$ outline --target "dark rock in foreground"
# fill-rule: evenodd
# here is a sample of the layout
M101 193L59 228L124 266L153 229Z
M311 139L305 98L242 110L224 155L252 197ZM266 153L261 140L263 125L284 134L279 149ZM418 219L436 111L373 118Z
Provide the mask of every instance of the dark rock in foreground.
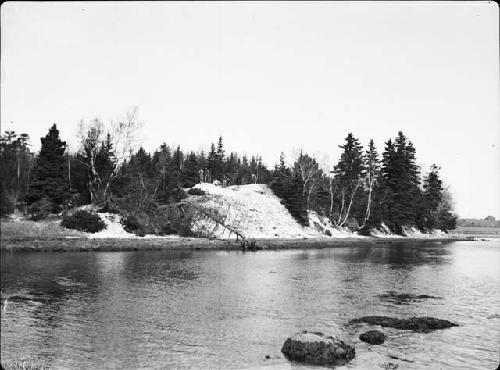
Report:
M426 299L441 299L441 298L430 295L423 294L419 295L404 293L399 294L394 291L388 291L387 293L379 295L378 297L385 300L398 304L405 304L413 302L417 302Z
M331 336L326 337L323 333L303 331L286 340L281 350L284 355L291 360L316 365L343 365L355 357L355 348Z
M401 319L383 316L367 316L355 319L349 321L349 324L356 323L366 323L374 325L380 325L383 327L390 327L405 330L411 330L417 332L428 332L458 326L458 324L445 320L438 319L431 317L412 317L408 319Z
M383 344L385 340L385 335L381 331L375 330L371 330L361 334L359 337L361 341L371 344L376 345Z

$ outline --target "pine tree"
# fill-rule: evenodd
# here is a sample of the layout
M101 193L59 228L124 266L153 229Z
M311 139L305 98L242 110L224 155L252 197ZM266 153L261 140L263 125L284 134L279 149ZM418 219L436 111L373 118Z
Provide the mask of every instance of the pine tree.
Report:
M68 200L70 193L68 178L64 170L65 166L65 159L64 154L66 147L66 142L60 140L59 131L54 123L45 138L41 138L41 149L36 161L26 198L28 205L45 198L50 202L52 212L60 212L62 208Z

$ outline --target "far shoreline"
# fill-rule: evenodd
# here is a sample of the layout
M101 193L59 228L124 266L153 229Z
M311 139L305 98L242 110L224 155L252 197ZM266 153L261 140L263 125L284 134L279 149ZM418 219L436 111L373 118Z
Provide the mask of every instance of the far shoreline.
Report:
M170 238L117 238L95 239L82 237L70 238L37 238L30 237L5 240L1 240L0 253L35 252L91 252L96 251L107 252L116 251L120 252L127 251L157 251L180 250L211 250L242 251L240 241L223 239L187 238L188 237ZM462 241L477 241L481 239L475 237L462 235L451 235L445 238L441 237L415 238L411 237L387 237L379 238L375 237L329 238L306 238L294 239L288 238L248 239L256 242L259 250L315 249L334 248L349 246L365 246L382 244L409 243L447 242Z

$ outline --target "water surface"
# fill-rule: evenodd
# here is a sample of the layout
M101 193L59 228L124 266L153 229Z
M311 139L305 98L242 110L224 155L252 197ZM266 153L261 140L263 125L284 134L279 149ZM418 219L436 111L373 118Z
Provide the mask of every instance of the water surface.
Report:
M356 357L346 368L381 368L389 363L398 364L400 369L434 368L465 369L495 369L499 362L500 328L500 246L498 241L480 242L438 242L353 246L331 249L243 252L197 251L96 252L2 254L1 269L2 310L1 317L1 361L38 359L52 368L105 369L188 368L223 369L260 367L269 364L289 366L289 362L281 356L280 349L288 335L306 328L340 336L356 346ZM431 316L457 322L461 326L425 334L383 328L388 338L382 346L370 346L359 341L358 335L367 329L368 325L346 326L348 320L365 315L412 316ZM433 295L443 299L428 299L407 304L396 304L377 297L387 291Z

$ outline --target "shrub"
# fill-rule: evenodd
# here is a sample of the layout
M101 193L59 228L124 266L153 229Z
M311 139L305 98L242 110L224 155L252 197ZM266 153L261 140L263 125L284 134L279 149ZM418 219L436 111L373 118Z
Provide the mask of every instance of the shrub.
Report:
M144 224L134 215L130 215L120 221L124 227L125 231L136 234L138 236L145 236L146 232L146 228Z
M28 217L33 220L36 221L46 218L49 214L50 212L53 208L53 204L46 198L42 198L28 206L27 213L28 213Z
M62 220L61 225L69 229L73 229L86 232L95 233L104 229L106 225L97 214L94 214L83 210L79 210L71 215L65 215Z
M180 201L181 200L186 198L187 196L186 192L181 188L177 187L178 188L174 188L170 193L169 199L169 203L175 203Z
M7 194L2 187L0 195L1 196L0 203L0 217L3 217L9 215L13 213L15 209L15 198L11 194Z
M207 194L206 193L206 192L198 188L192 188L187 191L187 194L192 195L199 195L199 196Z
M105 213L118 214L120 213L118 207L114 205L109 202L106 202L102 207L97 210L97 213Z

